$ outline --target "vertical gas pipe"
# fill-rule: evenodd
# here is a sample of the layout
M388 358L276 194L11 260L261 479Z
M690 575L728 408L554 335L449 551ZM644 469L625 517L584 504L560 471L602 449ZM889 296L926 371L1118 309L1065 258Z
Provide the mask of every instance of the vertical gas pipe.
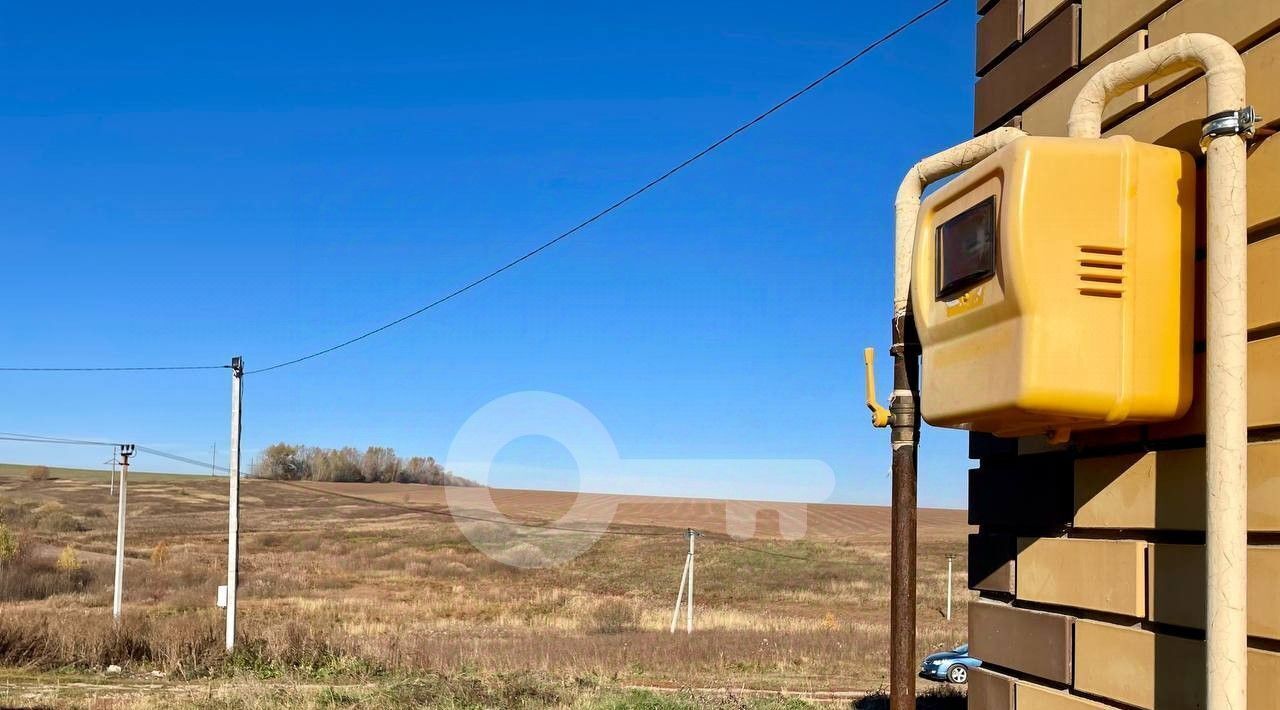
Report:
M1202 147L1206 154L1206 381L1204 395L1206 399L1206 668L1207 710L1243 710L1247 703L1247 458L1247 322L1246 318L1247 232L1246 142L1257 120L1245 101L1245 68L1237 51L1225 40L1209 34L1184 34L1102 68L1083 88L1073 104L1069 122L1070 137L1100 138L1103 111L1109 99L1156 79L1194 66L1205 70L1209 116L1202 122Z
M910 276L918 212L923 189L931 183L967 169L1009 143L1027 134L1006 126L920 161L907 173L899 188L895 204L895 247L893 337L890 353L894 358L894 388L887 411L875 402L872 372L873 350L866 351L868 402L874 427L891 426L892 485L890 697L891 710L913 710L915 706L917 483L917 457L920 423L917 405L920 348L909 306Z

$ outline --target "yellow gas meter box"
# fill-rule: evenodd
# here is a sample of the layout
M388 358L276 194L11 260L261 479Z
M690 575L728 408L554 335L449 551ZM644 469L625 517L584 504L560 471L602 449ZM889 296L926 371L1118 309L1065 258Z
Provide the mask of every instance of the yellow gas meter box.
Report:
M934 192L920 205L910 296L922 348L921 413L929 424L1011 436L1174 419L1186 413L1191 397L1196 172L1190 155L1121 136L1104 139L1027 137L1016 140Z

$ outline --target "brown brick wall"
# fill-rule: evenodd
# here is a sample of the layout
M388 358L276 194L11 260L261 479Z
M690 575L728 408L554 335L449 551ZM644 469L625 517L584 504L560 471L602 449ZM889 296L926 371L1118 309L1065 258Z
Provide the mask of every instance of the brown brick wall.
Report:
M1106 708L1199 708L1203 698L1204 516L1204 411L1200 385L1190 413L1178 421L1081 433L1065 445L1052 445L1043 436L1009 440L971 434L970 521L979 531L970 537L969 580L980 598L970 610L970 645L986 662L986 672L971 693L971 707L1019 710L1100 710ZM1280 128L1280 0L1001 0L977 3L979 12L991 13L976 73L974 133L1012 123L1035 135L1065 135L1069 109L1083 83L1109 63L1189 31L1220 35L1241 51L1246 65L1248 99L1271 128ZM1256 139L1249 150L1249 454L1249 709L1280 710L1280 477L1280 138ZM1201 163L1199 124L1207 111L1205 81L1198 71L1184 71L1116 98L1104 113L1104 132L1189 151ZM1203 304L1197 304L1197 340L1203 340ZM1203 380L1203 354L1197 356L1197 383Z

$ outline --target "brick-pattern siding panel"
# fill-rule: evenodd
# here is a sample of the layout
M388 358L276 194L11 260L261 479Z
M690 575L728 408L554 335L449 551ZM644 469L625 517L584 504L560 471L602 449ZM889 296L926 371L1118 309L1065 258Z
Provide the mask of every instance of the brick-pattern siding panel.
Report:
M1018 682L1015 689L1017 710L1115 710L1111 707L1063 692L1024 682Z
M1077 459L1074 466L1075 527L1084 529L1177 530L1199 531L1204 529L1205 455L1203 447ZM1250 443L1247 451L1248 477L1249 529L1254 532L1280 532L1280 441Z
M1147 710L1190 710L1203 708L1205 655L1204 642L1127 627L1080 619L1075 624L1075 689ZM1248 710L1275 710L1280 691L1280 654L1252 648L1248 652Z
M1002 604L978 601L970 603L968 612L970 653L988 663L1050 681L1066 684L1072 681L1073 641L1072 630L1073 618L1065 615L1021 609Z
M1148 20L1173 4L1177 0L1082 0L1081 56L1086 61L1090 61L1121 39L1143 26Z
M1024 0L1023 7L1023 32L1024 36L1030 35L1039 29L1041 25L1071 0Z
M1055 538L1020 538L1018 542L1016 595L1019 600L1139 617L1146 616L1146 542L1127 540L1098 540Z
M1079 40L1080 14L1078 5L1068 5L1003 60L987 71L977 84L975 90L975 132L980 133L1001 123L1015 111L1079 65Z
M980 75L1022 39L1022 0L1000 0L982 16L977 25L976 48L976 73Z
M1147 45L1147 32L1139 29L1101 57L1095 60L1060 85L1025 109L1022 114L1023 129L1032 135L1055 136L1066 136L1069 113L1076 97L1089 79L1104 67L1113 62L1144 50ZM1104 124L1118 119L1142 106L1146 95L1145 87L1138 87L1110 101L1104 113Z
M1154 544L1149 549L1148 617L1155 622L1200 629L1205 627L1205 551L1202 545ZM1250 546L1248 553L1248 635L1280 640L1280 605L1275 603L1277 593L1275 585L1280 578L1280 546Z
M968 585L972 589L1013 595L1015 591L1016 569L1015 570L1016 539L1011 535L988 534L971 534L969 538L968 555Z
M1009 460L984 462L983 466L970 472L969 489L969 521L972 525L1011 527L1038 532L1055 530L1069 526L1072 516L1072 459L1064 454L1042 454Z
M1248 385L1247 421L1249 427L1256 428L1280 426L1280 396L1275 395L1280 389L1280 335L1249 342L1247 351ZM1148 429L1151 440L1159 440L1204 435L1205 403L1202 391L1204 382L1204 353L1198 353L1194 362L1193 381L1197 389L1189 412L1183 417L1175 421L1152 424Z
M1235 0L1228 2L1221 0L1183 0L1149 23L1150 40L1153 45L1166 41L1184 33L1196 32L1216 35L1232 43L1238 49L1243 50L1280 28L1280 3L1273 0ZM1198 70L1189 70L1154 81L1149 87L1153 95L1162 95L1174 86L1184 83L1202 72Z
M971 670L968 679L968 710L1015 710L1014 681L1010 677L979 667Z

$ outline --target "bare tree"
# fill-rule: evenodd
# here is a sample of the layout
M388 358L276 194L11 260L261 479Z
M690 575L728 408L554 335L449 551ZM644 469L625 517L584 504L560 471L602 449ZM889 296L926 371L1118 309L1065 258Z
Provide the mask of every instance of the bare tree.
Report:
M267 447L254 465L251 475L258 478L282 480L301 480L309 477L305 468L303 459L300 455L302 447L281 442Z
M366 449L359 466L365 482L395 482L398 478L399 459L392 448L371 446Z

